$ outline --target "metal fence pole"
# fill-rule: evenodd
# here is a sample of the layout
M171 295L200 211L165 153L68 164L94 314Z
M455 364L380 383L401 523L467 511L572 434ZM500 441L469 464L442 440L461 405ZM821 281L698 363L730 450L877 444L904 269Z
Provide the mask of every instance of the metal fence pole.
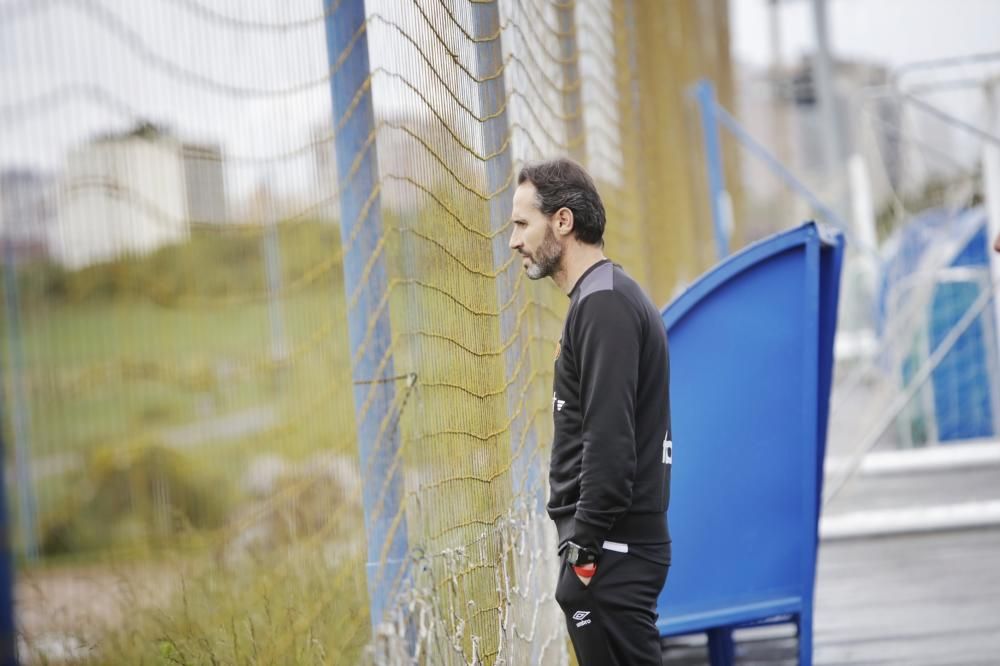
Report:
M368 554L366 567L372 626L377 629L391 603L392 590L402 572L407 548L407 525L401 514L402 485L400 469L391 465L400 447L396 428L381 429L382 421L393 408L396 392L391 346L392 342L388 309L379 305L388 288L387 274L380 244L383 234L374 133L375 129L364 0L342 0L334 11L330 11L327 2L326 30L328 61L330 65L337 166L340 185L342 247L348 248L343 258L344 286L347 299L355 406L357 410L357 439L362 476L364 513Z
M812 71L815 95L820 113L822 141L825 164L828 174L832 175L841 169L842 153L842 145L833 75L833 63L830 51L829 26L826 0L812 0L812 15L816 44L816 50L812 66Z
M7 350L10 365L11 417L15 454L15 480L17 489L20 530L25 558L30 561L38 557L36 497L30 455L30 415L24 383L24 359L21 335L20 308L18 297L16 258L9 240L4 251L3 263Z
M564 88L562 96L567 133L567 154L581 163L586 163L587 156L582 108L582 83L579 62L579 54L575 24L575 3L555 4L558 31L559 55L562 61L563 83Z
M694 95L699 106L702 128L711 212L718 259L728 256L728 225L726 205L728 198L725 186L724 173L720 139L716 114L717 104L714 85L708 79L701 79L694 87Z
M4 429L0 427L0 666L13 666L17 665L16 654L16 637L14 615L12 549L10 523L8 518L6 478L6 441L4 441ZM8 249L4 262L5 274L4 278L5 292L12 288L11 272L13 272L11 251ZM9 298L4 299L8 304L7 335L9 341L13 332L11 328ZM0 417L7 401L0 399ZM31 540L34 544L33 528L31 529ZM6 378L0 371L0 376L5 382ZM5 393L0 390L0 398ZM18 482L19 490L22 484ZM22 523L26 522L22 516Z
M492 237L493 266L497 269L507 266L497 274L497 300L499 308L512 301L521 262L510 262L511 252L508 246L509 235L502 232L510 218L513 184L506 88L502 69L503 63L498 4L494 3L476 3L472 5L474 37L478 40L475 47L480 108L481 117L488 118L482 122L483 151L487 158L485 162L489 220ZM530 428L525 431L525 442L516 442L517 431L523 424L521 418L510 424L512 451L515 455L512 464L513 492L517 492L517 483L524 482L526 489L534 487L537 473L529 468L530 456L534 446L534 430ZM518 334L515 307L507 307L499 313L501 339L505 343ZM517 367L519 354L528 351L512 344L503 352L507 377L512 377ZM514 408L516 385L507 389L509 410Z
M13 666L17 665L16 654L16 636L14 615L12 548L6 502L5 471L5 448L3 440L2 429L0 429L0 481L0 507L0 666Z
M991 339L993 343L988 357L995 363L1000 351L1000 293L995 286L1000 278L1000 253L993 251L994 242L1000 238L1000 146L994 143L986 143L983 147L982 163L983 195L983 203L987 212L987 253L991 276L990 287L993 294L993 307L992 330L987 339ZM997 137L1000 133L1000 75L995 75L984 84L984 91L987 131ZM996 381L991 381L992 404L995 435L1000 435L1000 391L997 390Z

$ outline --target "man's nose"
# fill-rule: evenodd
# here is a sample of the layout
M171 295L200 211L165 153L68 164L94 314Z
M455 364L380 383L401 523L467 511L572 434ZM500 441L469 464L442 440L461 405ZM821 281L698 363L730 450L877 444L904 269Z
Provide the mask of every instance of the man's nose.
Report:
M999 232L994 241L993 248L996 252L1000 253L1000 234Z
M518 236L518 232L516 226L511 235L509 242L509 248L512 250L517 250L521 246L521 242Z

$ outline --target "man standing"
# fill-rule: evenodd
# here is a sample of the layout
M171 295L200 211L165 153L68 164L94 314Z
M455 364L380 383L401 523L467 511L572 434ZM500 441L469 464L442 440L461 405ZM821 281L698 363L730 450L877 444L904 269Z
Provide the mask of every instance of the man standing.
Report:
M605 209L592 179L581 166L565 158L527 165L520 172L513 200L511 249L520 253L529 279L550 278L571 298L556 360L553 401L554 439L551 453L549 515L557 525L562 563L555 597L566 615L568 630L581 666L661 664L656 602L665 581L670 560L670 539L666 521L672 457L670 431L668 346L665 329L658 310L634 280L604 256Z

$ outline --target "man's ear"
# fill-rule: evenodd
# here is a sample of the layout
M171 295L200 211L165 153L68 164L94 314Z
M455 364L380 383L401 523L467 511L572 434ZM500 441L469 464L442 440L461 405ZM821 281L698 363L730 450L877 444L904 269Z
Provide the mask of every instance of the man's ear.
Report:
M574 227L574 218L573 213L568 207L562 207L553 215L554 231L555 234L561 236L567 236L573 233Z

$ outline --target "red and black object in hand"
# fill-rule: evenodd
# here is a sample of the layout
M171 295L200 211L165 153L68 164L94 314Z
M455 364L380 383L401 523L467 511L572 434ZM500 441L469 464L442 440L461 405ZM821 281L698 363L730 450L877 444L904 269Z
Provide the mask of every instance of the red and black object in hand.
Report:
M587 548L581 546L567 539L560 547L559 553L572 567L574 572L586 586L597 571L597 562L599 553Z
M591 564L596 564L599 556L598 552L589 548L581 546L568 539L560 545L559 554L571 565L576 566Z

